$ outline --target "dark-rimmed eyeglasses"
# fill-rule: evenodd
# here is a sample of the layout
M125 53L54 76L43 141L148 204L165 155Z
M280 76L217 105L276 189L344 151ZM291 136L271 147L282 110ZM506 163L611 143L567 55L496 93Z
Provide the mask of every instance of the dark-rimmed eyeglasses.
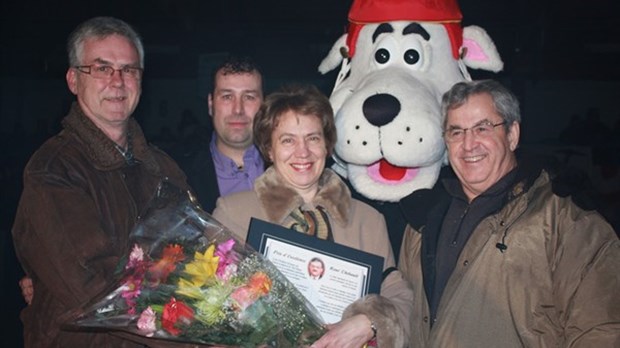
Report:
M109 65L94 64L90 65L76 66L74 68L83 73L88 74L97 79L106 79L112 77L117 70L122 77L127 78L135 80L140 80L143 73L143 69L138 67L130 66L125 66L119 69L116 69Z
M444 131L444 137L448 143L463 141L465 134L469 129L472 135L478 138L483 138L488 137L492 134L494 129L499 126L505 125L507 122L505 121L497 123L493 123L487 120L485 120L471 127L467 128L451 127Z

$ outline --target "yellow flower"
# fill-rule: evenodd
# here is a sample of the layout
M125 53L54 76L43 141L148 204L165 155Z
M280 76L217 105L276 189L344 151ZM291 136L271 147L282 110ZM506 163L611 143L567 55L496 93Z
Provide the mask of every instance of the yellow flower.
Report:
M215 245L211 245L203 252L205 253L195 252L194 259L193 261L185 266L184 273L190 276L189 282L194 286L198 288L206 284L208 280L214 276L218 266L219 260L219 256L213 256L215 249Z
M194 284L190 281L180 278L178 284L178 288L175 292L180 295L183 295L187 297L197 299L199 300L203 298L203 294L200 287L194 286Z

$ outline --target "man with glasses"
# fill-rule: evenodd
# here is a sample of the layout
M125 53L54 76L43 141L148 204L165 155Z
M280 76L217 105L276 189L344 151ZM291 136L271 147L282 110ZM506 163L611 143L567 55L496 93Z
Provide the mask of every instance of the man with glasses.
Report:
M17 255L34 288L31 304L22 311L25 347L144 347L105 332L78 332L62 329L62 325L72 311L81 307L111 284L120 259L128 254L128 237L138 217L162 180L167 179L181 188L188 188L183 173L172 159L162 152L148 145L140 127L132 116L140 97L144 55L143 45L137 33L125 22L111 17L98 17L86 21L75 29L68 41L69 65L66 75L68 87L78 99L62 122L63 130L40 147L31 158L24 172L24 186L12 231Z
M515 151L519 142L521 118L517 98L497 81L460 82L443 95L444 137L453 174L442 179L432 189L416 191L399 202L408 221L398 267L414 286L414 311L410 346L431 347L617 347L620 340L620 242L612 228L598 213L580 208L571 198L554 193L550 175L542 169L543 163L531 163L516 156Z

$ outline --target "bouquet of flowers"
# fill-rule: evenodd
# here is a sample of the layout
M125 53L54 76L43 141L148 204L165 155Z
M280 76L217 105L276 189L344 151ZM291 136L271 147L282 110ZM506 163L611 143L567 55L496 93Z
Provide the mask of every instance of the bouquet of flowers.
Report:
M309 345L324 333L321 319L314 308L292 284L268 261L250 247L239 241L224 227L197 206L189 195L168 182L162 182L148 209L130 235L131 251L119 265L119 280L112 289L86 307L72 324L82 327L122 330L148 337L156 337L191 343L249 347L261 345L287 347Z

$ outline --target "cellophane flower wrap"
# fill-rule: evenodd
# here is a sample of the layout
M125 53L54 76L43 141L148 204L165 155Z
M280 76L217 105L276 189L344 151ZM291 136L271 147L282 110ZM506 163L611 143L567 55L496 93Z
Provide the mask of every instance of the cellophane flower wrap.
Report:
M234 237L232 233L193 203L192 197L168 182L164 182L130 236L130 253L119 265L119 281L109 291L87 306L72 324L81 327L102 329L121 330L144 336L191 343L247 347L265 346L282 347L297 347L309 345L324 333L321 320L315 309L291 283L263 256Z

